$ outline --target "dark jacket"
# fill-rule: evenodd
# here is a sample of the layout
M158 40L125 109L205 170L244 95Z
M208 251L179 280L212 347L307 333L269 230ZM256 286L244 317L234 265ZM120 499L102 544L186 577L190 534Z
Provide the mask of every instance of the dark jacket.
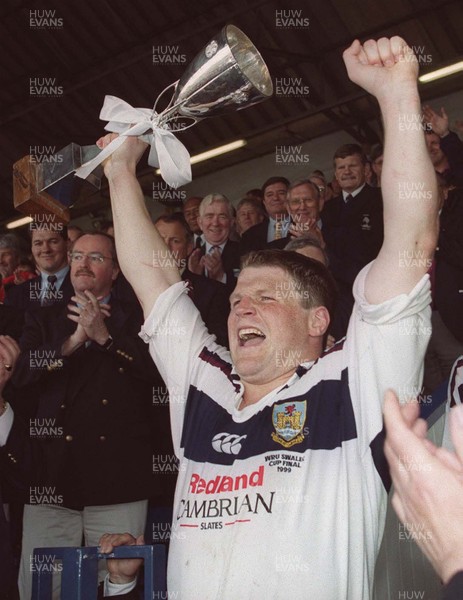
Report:
M53 306L26 313L26 322L21 343L22 352L15 370L13 381L17 387L27 387L32 391L27 406L15 406L15 412L22 413L29 425L33 452L39 455L42 467L31 483L32 487L52 486L55 496L62 497L60 503L73 508L91 505L117 504L147 498L151 492L152 455L149 420L154 383L158 375L145 344L138 335L142 321L141 308L134 304L123 305L115 299L111 299L111 316L105 321L114 343L107 351L93 342L80 348L67 358L61 355L62 344L76 328L75 323L68 319L66 307Z
M226 288L228 295L232 292L236 285L237 278L235 273L240 267L239 243L234 241L228 240L223 249L221 255L223 267L227 276L227 280L226 284L221 284ZM183 279L189 279L192 274L187 267L184 272ZM200 249L204 256L206 247L204 243Z
M13 306L24 311L32 309L37 309L41 308L40 296L41 290L41 277L37 277L26 281L22 284L11 287L8 291L5 298L5 305L9 306ZM74 293L70 278L70 273L68 272L59 290L57 290L53 304L62 305L67 304Z
M10 528L3 509L3 502L7 502L3 494L5 487L16 492L25 490L27 485L30 472L30 463L26 464L21 461L12 460L7 449L3 446L0 450L0 586L1 594L6 600L16 598L14 591L16 587L15 572L13 564L13 551L10 541ZM19 341L24 320L22 312L12 307L0 305L0 334L10 336ZM24 425L19 421L14 425L18 431L16 438L18 445L18 453L22 452L27 435L27 431ZM3 394L6 401L11 401L11 386L7 385ZM27 459L30 460L30 453Z
M443 589L443 593L442 600L461 600L463 597L463 571L460 571L452 577L452 578Z
M459 341L463 342L463 236L463 189L451 190L440 215L440 229L438 247L436 254L435 303L444 324Z
M323 225L323 235L325 240L330 261L330 267L335 279L351 286L360 270L377 256L382 245L383 239L383 207L380 189L365 185L361 192L346 204L343 199L342 195L334 198L325 204L321 217Z
M209 332L216 335L218 343L228 348L228 327L227 323L230 310L228 289L221 283L203 276L192 273L189 271L184 272L181 279L190 281L191 285L191 289L190 296L198 309L205 324Z
M441 175L443 175L447 183L459 186L463 186L463 142L455 132L450 131L446 136L440 139L440 146L448 161L450 169Z
M24 322L24 316L23 312L15 307L3 305L0 304L0 335L9 335L17 341L21 338Z
M241 238L239 251L241 256L251 251L255 251L264 249L268 247L267 237L268 233L269 220L267 217L263 222L253 226L243 233Z
M338 299L334 319L330 325L329 333L338 339L345 336L354 301L352 291L352 287L356 277L363 267L376 258L382 245L383 239L383 209L380 189L365 185L361 192L346 204L343 199L342 195L334 198L325 204L321 217L323 226L322 230L330 265L330 269L336 281L338 288Z

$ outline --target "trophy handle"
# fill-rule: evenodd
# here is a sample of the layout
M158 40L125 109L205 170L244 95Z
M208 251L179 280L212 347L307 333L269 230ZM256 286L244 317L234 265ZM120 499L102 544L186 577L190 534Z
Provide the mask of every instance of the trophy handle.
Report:
M165 88L157 97L154 104L153 108L153 112L157 112L156 109L159 101L166 91L175 86L175 88L172 94L172 96L167 106L164 110L167 110L172 104L178 84L180 80L176 80L178 81L174 82Z
M187 119L193 121L188 125L181 125L181 127L170 127L174 131L183 131L195 125L200 119L192 116L182 116L177 114L177 108L181 105L181 101L174 105L173 104L180 79L165 88L158 96L155 101L152 112L157 113L156 108L161 98L170 88L174 88L172 95L168 104L162 112L158 113L159 117L159 126L167 125L180 118L183 120Z

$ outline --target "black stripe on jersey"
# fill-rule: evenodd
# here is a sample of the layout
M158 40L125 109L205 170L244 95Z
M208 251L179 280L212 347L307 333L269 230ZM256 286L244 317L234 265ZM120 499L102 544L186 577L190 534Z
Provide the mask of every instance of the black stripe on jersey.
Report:
M384 453L385 431L384 424L382 429L370 444L370 448L372 455L373 462L385 488L386 492L389 492L392 484L388 463Z
M234 386L236 392L239 392L241 389L240 385L236 382L236 376L234 373L232 376L232 365L226 361L222 359L219 355L214 352L210 351L205 345L199 355L199 358L212 366L216 367L225 374L230 381Z
M308 367L306 367L303 365L299 365L296 370L295 374L300 378L304 376L316 363L317 362L316 360L313 364ZM289 384L285 384L279 391L278 394L280 394L285 390L289 388Z
M267 452L288 451L295 453L302 453L309 449L314 450L331 450L341 446L343 442L356 438L357 434L352 404L347 379L347 369L341 373L341 380L327 380L321 381L304 394L280 400L271 406L267 406L245 422L235 422L229 412L212 400L208 394L191 385L186 405L181 444L186 458L198 462L209 462L215 464L230 465L238 460L260 455ZM272 433L276 432L273 423L273 406L295 402L306 400L306 418L302 431L302 440L288 449L272 438ZM220 444L227 436L237 436L228 438L237 441L232 451L229 444ZM215 449L212 443L215 437Z
M300 378L308 372L313 365L309 366L311 367L306 367L300 364L296 370L296 375ZM287 387L286 385L285 387Z

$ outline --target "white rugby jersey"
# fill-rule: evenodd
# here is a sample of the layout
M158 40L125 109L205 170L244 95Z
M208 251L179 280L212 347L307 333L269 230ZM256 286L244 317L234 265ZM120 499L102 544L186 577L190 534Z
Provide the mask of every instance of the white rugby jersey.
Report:
M182 282L171 287L159 297L140 334L150 345L150 351L169 390L173 441L180 464L175 500L168 570L168 593L177 600L369 600L374 566L382 534L386 503L387 468L382 452L383 436L382 397L389 386L404 394L420 385L423 359L430 331L430 281L426 275L409 295L402 295L379 305L369 305L364 298L364 283L368 265L359 275L354 286L355 304L346 340L338 344L316 362L301 364L294 375L282 386L269 393L257 403L238 411L243 390L237 374L233 371L230 356L207 331Z

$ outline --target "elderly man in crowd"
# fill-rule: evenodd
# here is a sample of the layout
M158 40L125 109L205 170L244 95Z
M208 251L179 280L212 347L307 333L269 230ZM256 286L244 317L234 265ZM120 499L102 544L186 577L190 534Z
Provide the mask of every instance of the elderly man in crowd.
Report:
M206 196L200 204L198 222L202 232L200 247L195 249L188 260L188 266L184 275L187 279L191 273L204 276L224 284L230 293L236 283L236 273L239 268L239 244L230 239L231 228L234 222L234 207L228 198L221 194L215 193Z
M320 213L320 193L317 185L308 179L302 179L294 182L290 185L287 192L286 207L291 220L291 223L286 236L280 239L269 243L268 247L283 249L288 243L292 239L310 234L318 238L322 246L325 246L320 228L321 223L319 219Z
M397 125L401 114L414 115L421 111L417 85L418 63L412 51L400 37L353 43L343 54L350 79L378 98L387 132L383 178L386 219L385 240L377 259L360 273L355 285L356 302L347 339L320 359L332 301L333 283L323 265L294 253L269 250L252 254L245 261L231 300L229 323L230 353L218 346L198 318L176 268L154 269L149 265L152 254L164 245L151 223L134 169L146 146L130 137L106 162L122 268L137 291L146 319L142 333L168 387L180 387L185 401L171 404L173 442L180 461L168 571L168 593L185 600L200 598L270 598L282 595L297 600L366 600L370 598L374 565L384 525L387 477L382 458L382 399L385 388L396 385L403 393L419 384L428 336L422 333L429 321L430 281L420 261L399 269L399 252L416 251L431 257L435 247L437 229L436 184L421 131L400 131ZM113 595L132 579L137 563L112 561L106 594ZM430 193L428 200L411 200L405 209L398 197L397 188L418 179ZM109 552L114 545L137 542L131 535L103 535L101 549ZM177 319L185 329L181 334L165 335L162 326ZM112 133L97 143L103 148L115 137ZM400 334L405 327L413 333Z

